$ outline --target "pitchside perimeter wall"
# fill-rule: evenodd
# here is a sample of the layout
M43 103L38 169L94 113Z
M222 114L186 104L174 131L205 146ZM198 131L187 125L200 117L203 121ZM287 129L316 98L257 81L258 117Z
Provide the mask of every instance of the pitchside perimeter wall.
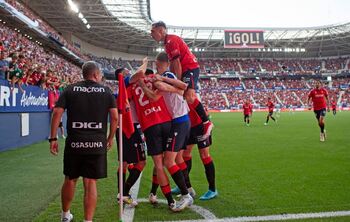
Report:
M51 114L50 110L48 107L48 91L40 89L39 87L29 86L24 87L25 93L21 93L16 87L12 92L8 82L9 81L0 80L0 152L10 149L20 147L42 141L47 139L49 135L50 114Z

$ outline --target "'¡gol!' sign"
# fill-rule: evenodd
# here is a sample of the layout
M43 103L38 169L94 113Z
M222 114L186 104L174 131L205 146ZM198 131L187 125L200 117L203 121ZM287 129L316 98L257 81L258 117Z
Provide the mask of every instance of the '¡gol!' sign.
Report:
M0 80L0 112L45 112L50 111L48 108L48 92L36 86L23 86L24 92L25 93L21 93L17 87L11 89L11 88L7 81Z
M229 30L225 30L224 47L227 48L264 48L264 40L263 31L259 30L260 31L254 30L256 31Z

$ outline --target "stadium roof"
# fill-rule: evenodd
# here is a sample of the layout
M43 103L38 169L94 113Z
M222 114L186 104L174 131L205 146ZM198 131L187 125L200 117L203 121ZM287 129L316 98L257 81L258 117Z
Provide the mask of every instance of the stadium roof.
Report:
M232 57L254 57L258 58L267 57L310 57L350 55L350 23L340 24L329 26L297 28L266 28L260 27L256 28L212 27L185 27L169 26L168 31L182 36L195 53L201 57L215 57L219 58ZM159 51L161 46L152 39L151 39L149 30L152 22L150 11L150 4L149 0L73 0L90 25L91 29L87 29L83 22L78 18L78 14L73 12L69 6L68 1L37 0L33 1L24 0L22 1L30 7L55 28L64 33L70 33L75 35L85 41L97 46L123 52L150 55L154 55ZM225 29L253 30L252 29L264 30L265 45L265 49L225 49L223 38Z

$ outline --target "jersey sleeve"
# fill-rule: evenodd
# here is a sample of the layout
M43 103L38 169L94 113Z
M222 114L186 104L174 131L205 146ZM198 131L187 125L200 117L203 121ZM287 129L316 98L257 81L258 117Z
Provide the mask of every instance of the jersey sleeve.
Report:
M308 98L311 98L313 95L313 90L311 90L308 95Z
M180 48L178 43L174 40L167 42L166 46L165 44L166 51L168 55L170 61L173 60L177 59L180 55Z
M327 98L328 94L328 92L325 88L324 90L324 94Z
M67 89L63 91L55 105L56 108L61 108L66 109L67 107L66 108L67 103L67 99L68 89L67 91L68 87Z
M130 76L124 78L125 87L128 87L130 84Z
M165 75L167 78L176 79L176 77L173 73L169 72L166 72L166 75Z

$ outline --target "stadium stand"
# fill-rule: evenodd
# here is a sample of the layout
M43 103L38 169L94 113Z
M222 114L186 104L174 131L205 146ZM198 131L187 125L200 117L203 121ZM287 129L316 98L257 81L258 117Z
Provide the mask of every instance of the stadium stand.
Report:
M58 90L59 88L77 81L80 79L80 68L72 64L61 57L50 51L45 50L44 48L25 37L21 34L1 24L0 27L0 36L2 48L1 51L5 57L1 61L8 62L9 68L1 78L9 78L12 72L16 71L23 72L23 75L20 79L23 84L40 86L44 89Z
M216 77L211 79L203 77L200 82L202 99L209 109L238 109L245 99L253 100L255 107L264 107L268 96L285 107L303 107L306 103L308 92L312 84L308 84L309 80L289 78L295 75L307 75L311 76L326 72L341 73L349 69L349 57L309 59L253 59L249 58L243 59L199 59L201 74ZM1 24L1 39L0 46L3 56L2 61L11 62L18 66L24 73L22 83L38 85L45 89L57 89L63 86L80 80L80 69L63 58L33 42L21 34ZM34 21L39 22L40 28L52 38L56 40L82 58L96 61L101 64L104 73L113 73L116 68L123 67L134 69L141 65L141 61L118 58L97 57L91 54L84 55L72 45L57 31L26 6L16 1L6 0L15 8ZM349 78L339 78L332 81L329 89L331 96L344 106L349 106ZM105 84L115 92L117 91L116 81L106 79ZM239 78L220 78L224 75L234 75ZM33 76L36 76L37 80L32 82ZM265 76L270 76L270 78L261 78ZM282 76L287 78L278 78Z
M6 1L19 11L29 18L33 21L37 21L39 24L40 29L44 32L48 34L48 37L53 39L63 46L64 46L75 53L76 54L81 58L86 59L88 59L88 57L84 55L75 47L66 40L62 35L62 34L57 31L42 19L34 12L26 6L19 2L14 0L6 0Z

